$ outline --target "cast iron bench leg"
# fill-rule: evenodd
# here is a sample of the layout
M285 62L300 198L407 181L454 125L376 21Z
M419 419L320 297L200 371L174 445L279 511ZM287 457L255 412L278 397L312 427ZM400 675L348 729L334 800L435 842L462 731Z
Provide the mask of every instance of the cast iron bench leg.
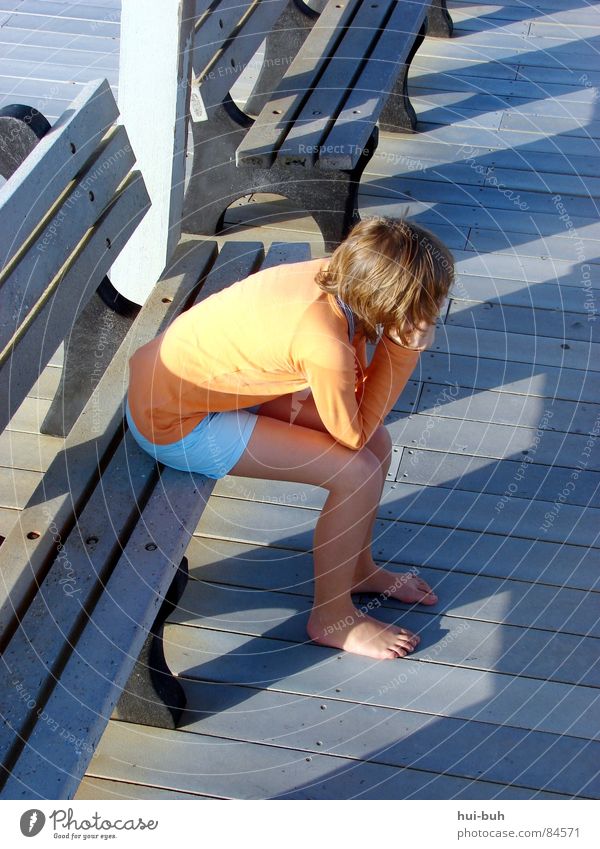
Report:
M45 117L34 107L16 104L4 107L0 111L0 175L8 180L17 168L21 165L43 136L47 133L51 126Z
M453 32L453 24L452 19L447 9L446 0L432 0L431 4L428 10L427 17L428 24L427 31L427 36L444 37L450 37Z
M184 556L176 573L149 633L126 686L121 695L113 714L113 718L129 722L157 727L175 729L180 721L186 702L186 697L182 686L168 667L164 656L163 635L165 621L175 608L182 596L188 580L188 560Z
M245 185L241 169L235 167L235 152L253 121L240 110L228 95L222 103L208 110L208 120L191 124L194 148L192 169L185 197L182 224L183 231L200 235L213 235L222 229L225 211L234 201L253 190Z
M263 64L256 82L244 108L249 115L257 115L261 112L270 95L274 91L288 67L300 49L319 14L299 0L291 0L273 28L266 36L265 53Z
M272 193L280 195L292 201L300 212L306 212L314 217L321 231L327 250L333 250L346 235L354 222L358 220L357 195L362 174L377 145L377 127L373 132L367 145L356 166L350 171L322 171L309 160L297 164L281 165L276 162L269 168L242 163L239 167L235 162L235 152L252 122L228 97L219 107L215 108L208 121L194 124L194 156L192 170L185 200L182 229L186 232L201 235L213 235L222 231L226 209L239 198L255 193Z
M408 73L411 63L427 32L427 23L425 22L421 28L408 55L402 71L398 77L395 85L381 113L379 121L380 129L386 132L415 132L417 125L417 116L408 96L407 81Z

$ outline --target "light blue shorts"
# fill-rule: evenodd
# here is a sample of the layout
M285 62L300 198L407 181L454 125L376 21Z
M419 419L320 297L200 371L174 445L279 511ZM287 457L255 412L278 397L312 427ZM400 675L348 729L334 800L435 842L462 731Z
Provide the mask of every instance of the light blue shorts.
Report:
M127 401L126 416L130 431L138 444L160 463L178 470L204 474L210 478L217 479L227 475L240 458L246 448L258 419L255 412L258 407L222 412L210 413L188 434L178 442L162 445L152 443L141 434L133 421Z

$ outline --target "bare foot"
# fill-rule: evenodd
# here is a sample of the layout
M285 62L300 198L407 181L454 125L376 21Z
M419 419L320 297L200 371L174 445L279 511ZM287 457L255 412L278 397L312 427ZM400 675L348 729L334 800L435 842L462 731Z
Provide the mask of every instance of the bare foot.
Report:
M310 639L321 644L378 659L392 659L403 657L418 645L420 638L408 630L392 625L386 625L359 611L353 604L342 610L344 615L337 614L333 616L318 609L313 609L308 623L307 630Z
M420 578L412 572L402 573L397 573L378 567L374 564L368 572L353 588L353 592L369 592L383 594L387 597L408 603L421 603L427 605L435 604L439 599L427 582Z

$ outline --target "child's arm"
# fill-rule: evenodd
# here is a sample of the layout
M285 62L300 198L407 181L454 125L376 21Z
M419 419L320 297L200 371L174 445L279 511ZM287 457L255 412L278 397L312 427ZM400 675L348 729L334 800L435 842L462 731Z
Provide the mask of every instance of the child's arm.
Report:
M319 415L330 434L339 442L355 450L362 448L370 439L377 428L381 424L405 386L418 360L419 351L400 346L384 336L377 345L370 364L363 372L362 386L357 394L354 366L354 352L345 347L327 345L324 339L307 354L302 368L311 389Z

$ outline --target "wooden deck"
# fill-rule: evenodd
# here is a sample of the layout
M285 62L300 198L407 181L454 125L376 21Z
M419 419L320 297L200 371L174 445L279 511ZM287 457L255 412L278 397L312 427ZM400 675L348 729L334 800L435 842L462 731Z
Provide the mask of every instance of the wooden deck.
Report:
M375 556L399 569L414 567L436 587L441 602L432 610L387 602L375 614L421 633L420 649L402 661L377 663L306 642L305 627L311 600L311 535L323 496L316 488L227 478L219 483L188 550L192 579L166 634L168 660L185 684L190 707L180 730L171 732L111 721L77 798L336 798L452 799L599 798L600 590L600 356L600 221L600 6L580 0L509 0L488 5L451 2L457 32L453 40L426 40L413 64L412 87L421 132L409 137L384 136L363 183L362 213L408 214L444 237L456 256L459 278L432 351L427 352L388 422L397 449L376 525ZM103 75L117 85L119 2L0 2L0 95L2 103L28 101L55 118L85 81ZM0 440L0 534L11 526L61 442L36 433L59 378L60 351ZM230 215L239 224L235 238L311 240L315 253L323 249L313 224L279 204L256 198Z

